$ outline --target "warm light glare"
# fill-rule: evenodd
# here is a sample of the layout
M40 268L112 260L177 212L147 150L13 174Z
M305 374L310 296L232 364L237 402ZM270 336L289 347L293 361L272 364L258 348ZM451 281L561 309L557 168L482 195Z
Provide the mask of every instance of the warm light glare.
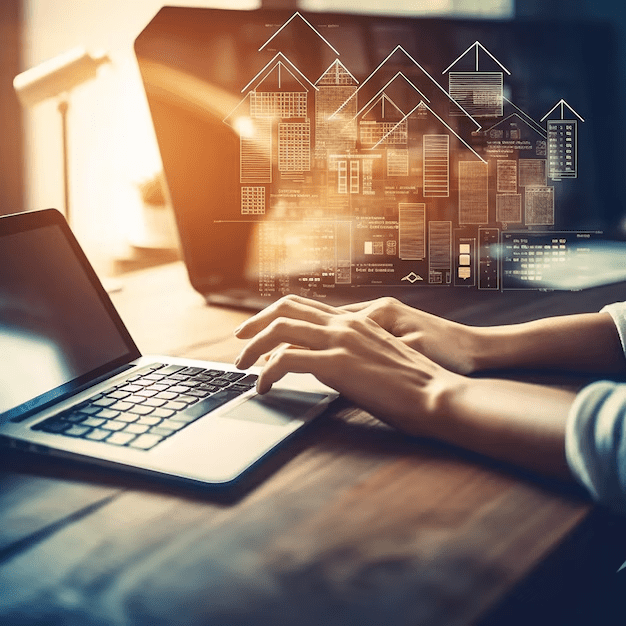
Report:
M253 121L250 117L246 116L242 116L237 118L234 122L234 127L236 131L239 136L245 139L254 139L256 132L255 126Z
M395 0L382 3L377 1L359 0L304 0L301 6L304 10L317 11L339 11L395 14L400 13L417 15L421 14L450 12L453 8L453 0Z
M301 0L299 8L306 11L328 11L393 15L408 15L412 16L429 15L470 15L500 18L509 18L513 16L513 0L392 0L382 3L377 0Z

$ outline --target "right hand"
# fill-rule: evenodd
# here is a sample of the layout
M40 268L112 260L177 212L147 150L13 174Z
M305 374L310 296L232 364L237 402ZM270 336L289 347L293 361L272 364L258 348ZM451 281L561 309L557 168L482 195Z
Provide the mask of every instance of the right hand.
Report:
M359 313L371 319L409 346L450 371L462 374L468 374L477 370L475 358L481 344L481 329L453 322L411 307L392 297L384 297L374 300L341 307L338 311Z
M266 359L257 382L258 393L265 393L288 372L308 372L365 410L404 431L414 435L428 435L441 431L447 414L445 408L448 398L466 387L466 378L445 369L409 346L399 337L395 337L364 312L350 312L310 300L289 296L273 304L245 322L235 331L238 338L248 340L235 364L244 370L266 354Z

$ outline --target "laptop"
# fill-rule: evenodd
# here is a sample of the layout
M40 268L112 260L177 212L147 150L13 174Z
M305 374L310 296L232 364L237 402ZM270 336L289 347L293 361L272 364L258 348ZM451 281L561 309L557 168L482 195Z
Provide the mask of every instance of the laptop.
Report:
M324 411L337 394L308 375L288 375L265 396L255 393L256 370L240 371L230 364L141 355L62 215L55 209L0 216L0 442L16 448L202 485L230 485L277 446Z
M588 240L619 234L624 193L623 156L624 131L615 29L609 21L456 19L259 9L255 11L164 6L136 38L135 49L191 285L210 302L258 309L288 292L341 304L389 294L415 304L428 292L446 289L460 299L476 290L579 288L598 276L560 281L563 268L589 249ZM557 245L555 259L537 264L525 253L545 250L545 246ZM594 265L585 261L569 275Z

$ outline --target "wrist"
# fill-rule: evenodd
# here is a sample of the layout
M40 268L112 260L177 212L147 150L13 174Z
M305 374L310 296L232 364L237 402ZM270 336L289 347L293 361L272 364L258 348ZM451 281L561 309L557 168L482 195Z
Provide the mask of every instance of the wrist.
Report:
M528 356L529 346L537 344L542 351L549 336L537 341L529 331L530 324L521 324L491 327L473 327L474 333L472 355L472 373L527 366L533 359Z
M503 339L495 339L495 328L471 327L467 327L467 331L469 335L469 339L467 343L466 358L466 368L462 373L467 374L471 374L496 368L502 355L503 345Z
M450 430L459 417L458 412L460 400L464 395L468 386L472 384L472 379L460 374L453 373L443 369L440 374L431 380L428 391L428 400L425 404L425 419L419 420L423 431L421 435L437 439L448 440Z
M413 436L442 439L449 429L448 424L456 419L452 414L458 407L458 400L465 382L472 380L463 375L454 373L431 362L432 367L426 375L423 369L417 367L406 379L404 391L394 393L394 401L373 407L373 414L378 415L385 421L402 431Z

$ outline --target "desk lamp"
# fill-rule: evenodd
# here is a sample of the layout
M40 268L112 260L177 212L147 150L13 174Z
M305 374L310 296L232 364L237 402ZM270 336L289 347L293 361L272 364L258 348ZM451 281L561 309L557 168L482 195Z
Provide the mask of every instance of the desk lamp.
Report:
M90 79L95 78L99 66L106 62L110 62L110 58L104 53L98 53L92 56L83 47L77 47L57 56L21 73L15 77L13 82L14 88L22 105L26 107L31 107L52 97L58 97L58 110L61 116L62 130L64 205L65 218L70 221L68 141L68 124L69 92L74 88Z

